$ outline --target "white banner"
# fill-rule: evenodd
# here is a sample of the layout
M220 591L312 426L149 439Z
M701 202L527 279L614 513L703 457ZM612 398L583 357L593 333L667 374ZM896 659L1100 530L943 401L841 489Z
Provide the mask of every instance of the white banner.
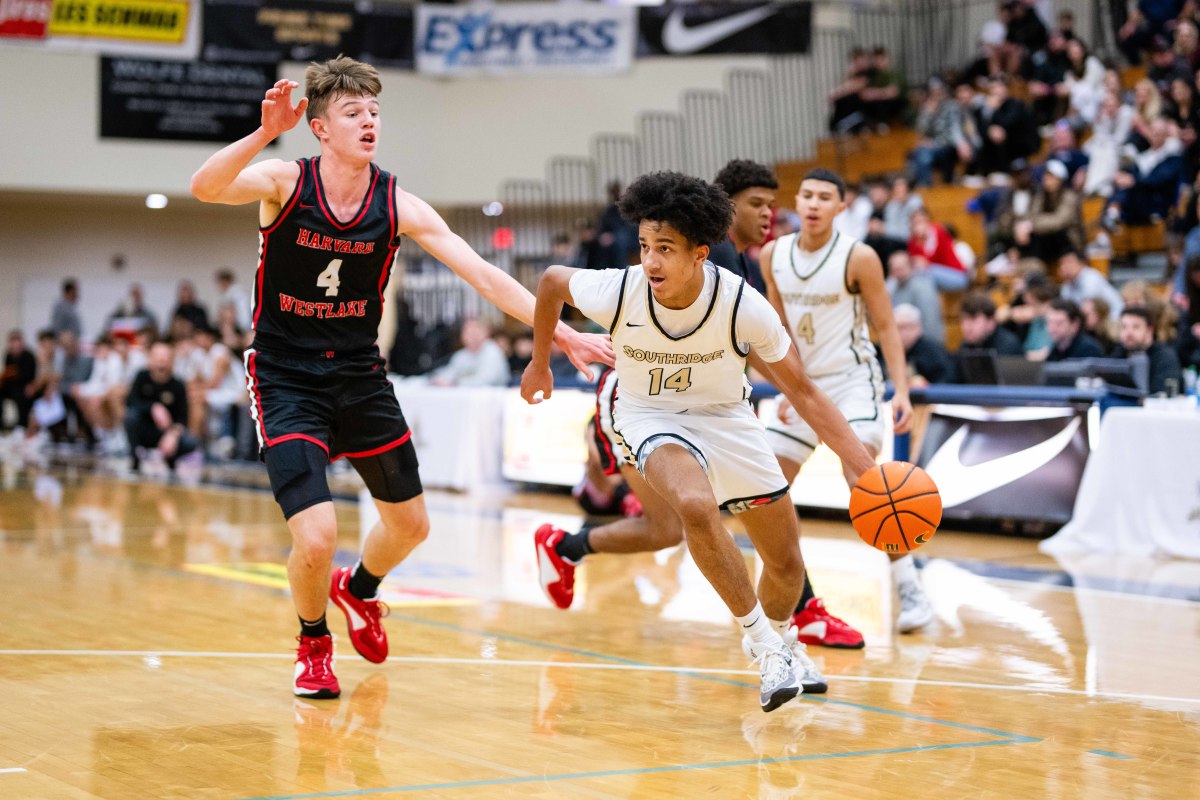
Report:
M195 58L199 50L201 8L198 0L0 0L0 45L34 46L51 49L101 53L107 55L191 60Z
M417 71L426 74L453 77L466 77L544 74L557 76L610 74L631 68L636 36L634 6L571 4L523 4L451 6L422 4L418 8L415 42Z

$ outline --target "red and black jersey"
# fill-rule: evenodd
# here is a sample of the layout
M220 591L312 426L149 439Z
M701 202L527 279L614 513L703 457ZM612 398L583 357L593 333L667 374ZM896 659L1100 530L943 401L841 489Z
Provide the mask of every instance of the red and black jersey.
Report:
M260 256L254 295L254 349L299 354L350 354L374 348L382 313L383 294L399 243L396 215L394 176L371 164L371 179L358 212L346 222L336 219L327 200L320 180L319 157L299 160L300 173L297 185L277 219L268 227L260 228Z

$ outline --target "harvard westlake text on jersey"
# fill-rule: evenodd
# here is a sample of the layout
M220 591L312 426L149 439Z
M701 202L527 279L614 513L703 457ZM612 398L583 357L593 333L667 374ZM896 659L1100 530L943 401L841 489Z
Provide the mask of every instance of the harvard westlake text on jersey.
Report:
M319 158L299 160L300 173L296 188L273 225L260 229L261 245L254 308L255 349L296 353L355 353L374 348L383 305L383 294L399 243L396 229L394 177L371 164L371 179L359 209L351 219L342 222L334 216L320 183Z

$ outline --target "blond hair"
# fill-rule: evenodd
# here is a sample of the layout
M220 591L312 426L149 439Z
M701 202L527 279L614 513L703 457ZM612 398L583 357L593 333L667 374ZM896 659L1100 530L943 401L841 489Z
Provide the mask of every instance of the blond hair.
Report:
M305 93L309 102L306 115L308 120L323 116L330 103L342 96L369 96L378 97L382 88L379 74L375 67L345 56L340 56L322 63L310 63L306 71L306 82Z

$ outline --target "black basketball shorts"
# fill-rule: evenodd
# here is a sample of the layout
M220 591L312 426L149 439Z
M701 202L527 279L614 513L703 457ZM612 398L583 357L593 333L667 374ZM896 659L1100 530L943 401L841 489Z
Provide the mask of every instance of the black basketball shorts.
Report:
M412 437L386 373L383 359L375 352L346 356L295 356L251 350L246 351L245 361L251 409L261 450L294 439L310 441L325 450L331 461L341 457L353 458L371 456L402 445Z

